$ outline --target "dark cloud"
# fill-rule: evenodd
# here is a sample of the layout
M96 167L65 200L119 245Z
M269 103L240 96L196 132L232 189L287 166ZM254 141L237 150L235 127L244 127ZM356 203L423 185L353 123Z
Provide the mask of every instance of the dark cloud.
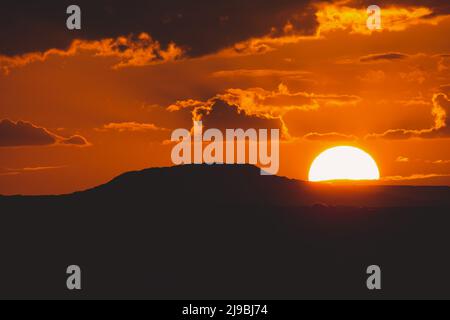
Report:
M3 14L0 20L0 54L13 55L37 51L44 51L50 48L65 49L76 38L91 40L116 37L122 35L148 33L164 46L172 42L185 47L193 57L213 52L250 38L280 32L289 20L299 34L313 34L317 27L314 9L310 6L311 0L273 0L269 1L251 0L196 0L192 1L180 0L130 0L126 1L118 0L79 0L75 3L82 8L82 31L69 31L66 27L66 8L75 2L66 0L25 0L21 1L3 1L0 5L0 10Z
M238 107L230 105L223 101L217 100L212 106L210 111L207 112L200 117L203 122L203 125L208 128L216 128L223 131L227 129L279 129L281 133L283 125L280 118L272 118L272 119L264 117L246 114L244 110L239 110Z
M351 4L354 6L358 6L365 7L376 4L381 8L391 6L404 6L427 7L432 10L431 18L435 16L440 15L450 14L450 3L445 0L379 0L374 2L373 0L353 0Z
M449 95L450 95L450 84L445 84L447 85L441 85L439 88L439 90Z
M84 137L77 135L68 138L64 138L52 133L46 129L23 121L14 122L7 119L0 121L0 147L13 147L36 146L46 146L58 144L68 145L85 146L89 144Z
M372 134L367 136L368 139L378 139L401 140L416 138L424 139L445 138L450 138L450 100L446 94L441 93L433 95L433 106L432 113L434 120L434 127L427 129L419 129L415 130L401 129L392 129L380 134Z
M331 141L335 142L348 141L354 141L358 138L356 136L343 134L341 133L332 132L330 133L310 133L304 136L304 139L314 141Z
M9 120L2 120L0 123L0 147L27 146L37 146L50 145L56 143L56 138L50 132L43 128L37 127L29 123L21 121L15 123Z
M408 55L400 53L383 53L381 54L374 54L365 56L360 58L360 62L366 63L369 62L374 62L386 60L402 60L408 58Z
M192 122L197 121L201 121L205 129L212 128L221 130L223 133L227 129L244 129L242 130L255 129L257 130L262 129L279 129L281 138L286 140L290 139L288 131L281 116L271 116L265 113L252 114L236 105L223 100L219 98L214 98L204 102L192 100L180 101L175 104L168 107L167 110L171 112L182 112L192 117Z
M286 31L285 27L289 24L289 29L295 33L305 35L312 35L317 31L316 8L312 5L318 2L311 0L185 0L79 0L74 2L82 8L82 30L70 31L66 28L66 8L75 3L70 0L22 0L20 1L1 1L0 8L2 15L0 22L0 54L13 55L46 50L51 48L66 49L74 39L96 40L146 32L165 47L172 42L187 49L191 56L198 56L214 52L242 41L269 34L276 36ZM435 0L416 1L412 0L385 1L381 0L376 3L381 7L395 5L428 6L432 11L431 17L450 13L449 1ZM355 0L348 3L349 6L361 8L372 5L373 1ZM334 2L326 0L322 2Z

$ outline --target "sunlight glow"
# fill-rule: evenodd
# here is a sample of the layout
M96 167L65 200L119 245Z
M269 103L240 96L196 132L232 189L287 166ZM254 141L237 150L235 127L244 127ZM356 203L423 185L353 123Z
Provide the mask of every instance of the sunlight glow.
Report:
M311 166L309 174L309 180L313 182L340 180L380 180L380 175L379 170L377 165L373 158L367 153L358 148L346 146L341 146L326 150L316 158Z

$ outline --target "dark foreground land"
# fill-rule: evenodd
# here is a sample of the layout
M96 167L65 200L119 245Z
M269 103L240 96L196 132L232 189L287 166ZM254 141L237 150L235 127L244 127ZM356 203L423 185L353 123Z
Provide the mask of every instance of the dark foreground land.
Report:
M257 168L249 166L185 166L128 173L101 187L72 195L52 197L0 197L0 298L138 298L161 299L285 299L320 298L450 298L450 188L351 186L316 186L279 177L260 176ZM82 269L82 292L72 292L66 289L66 267L78 264ZM366 288L366 267L376 264L382 268L382 291L373 292Z

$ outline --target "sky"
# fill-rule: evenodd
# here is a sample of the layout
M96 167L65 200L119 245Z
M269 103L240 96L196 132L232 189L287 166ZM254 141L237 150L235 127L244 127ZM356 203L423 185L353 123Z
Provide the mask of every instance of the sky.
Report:
M78 1L82 14L82 30L68 30L66 25L68 1L47 1L43 0L0 4L0 148L0 194L62 194L86 189L106 182L124 172L152 167L172 166L170 133L177 128L192 128L195 119L212 128L278 128L282 134L279 175L306 181L311 162L327 148L344 145L359 147L373 156L379 166L382 184L433 185L450 185L450 5L445 1L431 0L367 1L359 0L309 1L305 0L151 1ZM366 25L368 4L381 7L382 30L369 30Z

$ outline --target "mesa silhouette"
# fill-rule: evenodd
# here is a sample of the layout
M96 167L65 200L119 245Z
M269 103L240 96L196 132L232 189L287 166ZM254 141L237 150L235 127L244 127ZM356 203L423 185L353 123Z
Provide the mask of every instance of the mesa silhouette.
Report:
M122 174L108 183L88 190L67 195L58 196L58 198L94 201L106 197L112 200L133 201L137 199L151 199L152 203L157 203L189 205L195 204L256 205L307 206L317 205L363 207L411 207L424 206L433 207L450 206L450 187L440 186L434 187L412 186L389 186L366 184L357 182L325 183L313 183L276 176L262 176L258 167L250 165L190 165L161 168L154 168ZM55 196L31 197L24 197L16 196L0 198L4 200L25 201L34 201L38 199L54 199Z
M190 165L168 168L157 168L123 174L105 185L68 195L30 197L22 196L0 197L0 237L2 253L0 297L63 298L235 299L363 298L450 298L450 264L447 247L450 240L449 225L450 187L405 187L315 184L274 176L261 176L259 168L247 165ZM82 292L70 292L65 288L66 268L74 263L82 268ZM383 291L370 292L366 286L366 268L374 263L382 268Z

